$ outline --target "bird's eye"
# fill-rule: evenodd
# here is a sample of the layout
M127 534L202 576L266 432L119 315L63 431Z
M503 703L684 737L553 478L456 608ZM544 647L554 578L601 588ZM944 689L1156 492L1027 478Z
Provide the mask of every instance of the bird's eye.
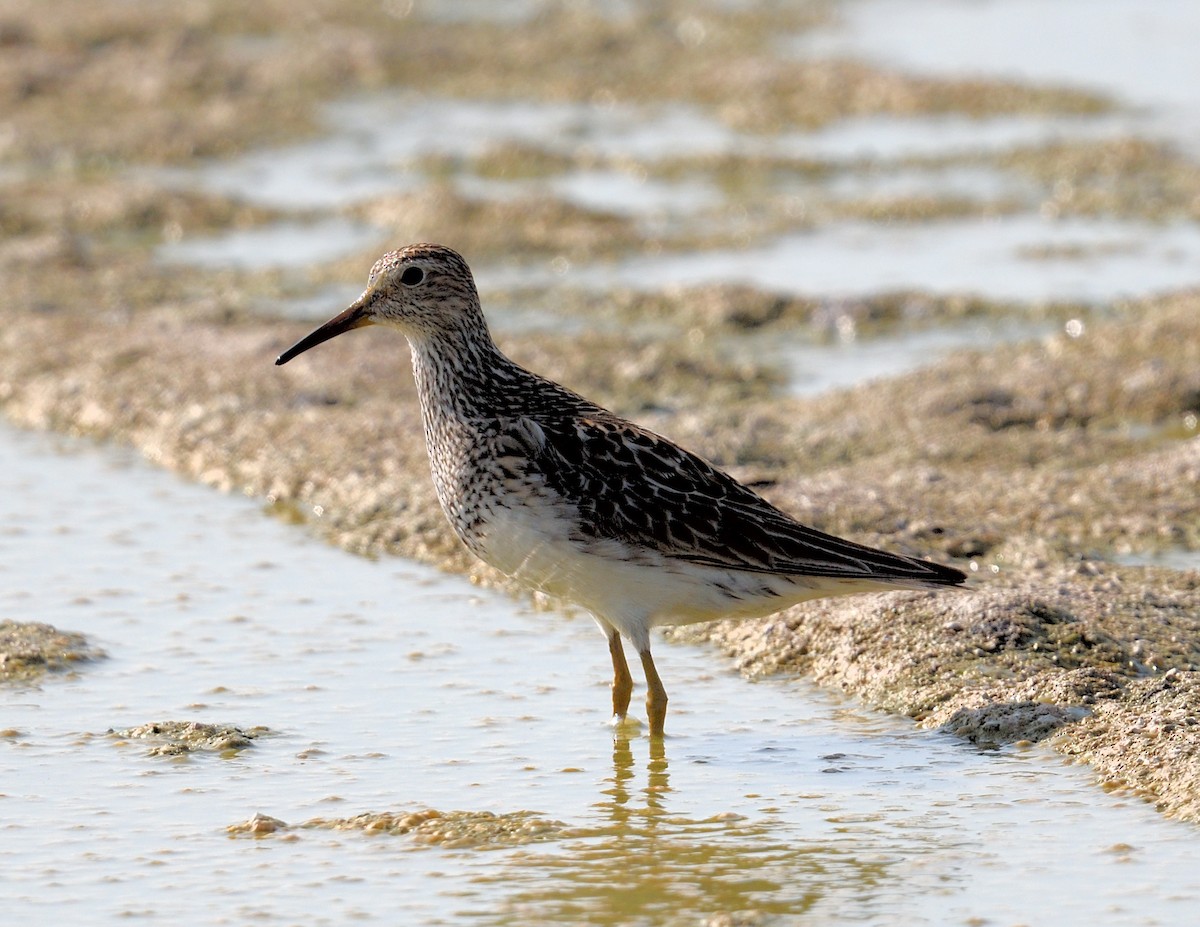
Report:
M407 286L415 286L421 283L425 275L421 267L413 266L409 266L403 272L400 277L400 282Z

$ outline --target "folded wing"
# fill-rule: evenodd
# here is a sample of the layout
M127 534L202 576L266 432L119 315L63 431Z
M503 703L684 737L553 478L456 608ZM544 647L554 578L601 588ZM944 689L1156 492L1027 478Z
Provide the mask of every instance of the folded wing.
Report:
M531 459L549 486L578 508L580 535L621 540L656 550L665 556L714 567L754 572L870 580L918 585L957 585L965 580L964 574L952 568L859 545L802 525L724 472L660 436L613 416L601 414L589 417L538 421L538 445Z

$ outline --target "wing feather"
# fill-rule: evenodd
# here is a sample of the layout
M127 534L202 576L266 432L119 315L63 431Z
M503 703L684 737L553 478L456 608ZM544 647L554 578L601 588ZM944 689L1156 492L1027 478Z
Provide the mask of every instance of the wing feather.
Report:
M960 571L934 563L893 554L841 539L801 524L720 469L662 437L614 416L600 414L554 420L540 418L538 423L545 440L531 460L549 486L578 509L579 532L585 536L616 539L657 550L664 556L707 566L753 572L938 585L960 583L966 578Z

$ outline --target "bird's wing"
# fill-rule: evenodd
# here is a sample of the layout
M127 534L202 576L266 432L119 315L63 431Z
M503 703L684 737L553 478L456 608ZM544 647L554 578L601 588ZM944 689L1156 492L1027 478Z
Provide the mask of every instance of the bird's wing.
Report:
M584 536L615 539L656 550L664 556L715 567L753 572L952 585L965 579L957 570L859 545L804 526L719 469L664 438L621 419L603 414L593 416L515 421L512 427L548 486L579 510L578 531Z

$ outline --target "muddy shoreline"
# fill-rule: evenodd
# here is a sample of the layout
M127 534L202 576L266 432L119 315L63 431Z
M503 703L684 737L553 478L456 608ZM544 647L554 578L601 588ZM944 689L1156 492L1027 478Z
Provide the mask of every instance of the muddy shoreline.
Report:
M693 630L735 656L747 673L797 672L984 745L1040 740L1095 769L1102 786L1138 792L1168 814L1200 823L1200 572L1118 564L1118 554L1200 547L1200 373L1196 324L1200 293L1186 292L1110 306L1048 309L1058 334L981 353L962 352L907 376L805 400L781 395L777 370L724 353L714 342L813 318L814 308L750 289L699 299L683 290L617 299L617 319L655 315L659 331L592 334L586 356L569 334L531 334L499 339L514 358L682 442L744 478L806 522L862 541L959 564L976 578L969 594L876 596L806 605L764 621ZM222 489L263 499L265 508L358 553L405 555L502 586L504 580L470 561L444 525L431 490L405 346L375 331L335 341L303 363L276 370L271 359L307 327L250 309L297 285L269 272L206 271L157 263L153 247L176 236L263 225L276 213L225 197L163 189L134 177L136 166L187 162L311 134L317 104L336 95L397 87L481 97L501 80L512 94L577 100L585 93L567 75L535 82L518 68L559 54L527 37L517 49L466 31L461 50L486 64L427 84L418 66L451 46L445 22L375 23L373 11L353 4L314 12L328 28L289 22L255 46L256 25L218 2L201 14L142 10L136 23L119 3L65 4L6 13L0 90L13 105L4 137L0 261L6 288L0 343L0 406L14 423L131 444L156 463ZM726 12L711 46L674 82L655 85L647 76L679 59L636 55L637 68L605 85L616 100L704 105L730 126L816 125L850 113L1096 112L1109 104L1083 93L999 84L921 80L844 62L796 67L755 50L778 21ZM374 219L403 241L437 235L497 262L549 249L559 232L572 259L636 252L657 238L609 215L544 207L521 236L511 234L512 209L458 204L432 187L412 198L374 204ZM1195 210L1194 174L1155 148L1128 143L1050 147L1009 156L1072 212L1163 218ZM636 42L646 23L554 22L598 58L608 41ZM876 217L912 221L962 211L960 201L875 206ZM313 267L311 281L359 282L373 254ZM545 289L539 304L588 317L587 298ZM933 318L1010 310L931 299ZM716 236L772 234L781 218L767 209L760 221ZM745 178L770 167L750 158L720 168ZM710 79L695 78L707 54L725 63ZM390 50L402 40L423 51L399 61ZM883 299L863 317L888 325ZM687 232L675 246L709 240ZM1062 175L1079 179L1067 197ZM285 15L269 3L257 16ZM688 338L698 328L723 337Z

